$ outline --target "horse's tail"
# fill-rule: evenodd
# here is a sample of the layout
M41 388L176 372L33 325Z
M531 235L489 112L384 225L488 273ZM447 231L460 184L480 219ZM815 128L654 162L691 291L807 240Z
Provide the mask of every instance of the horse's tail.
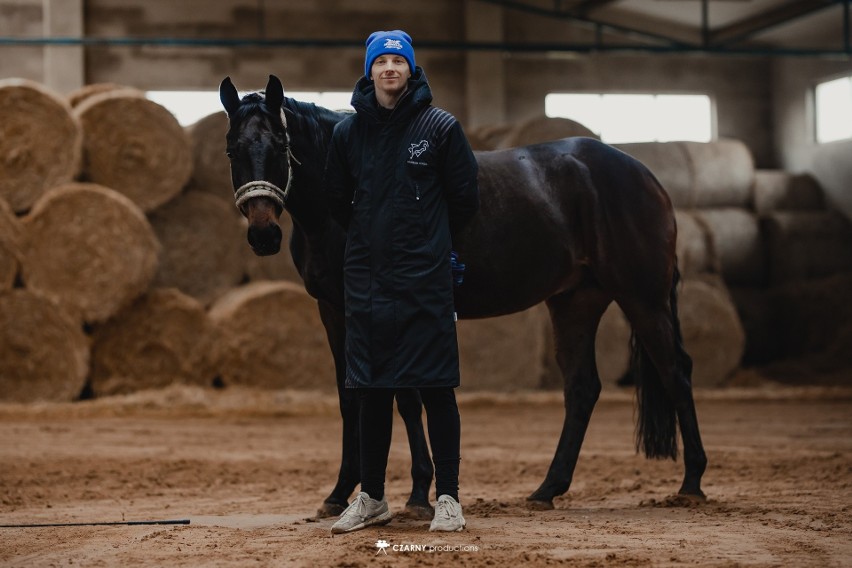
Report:
M676 459L678 455L676 410L672 401L665 389L658 371L634 331L631 337L631 358L629 374L634 381L637 389L638 411L636 434L636 449L643 452L649 458L664 459L669 458ZM683 373L687 377L691 376L692 361L684 349L677 309L677 286L680 280L680 273L675 265L669 297L674 340L675 356L679 374Z

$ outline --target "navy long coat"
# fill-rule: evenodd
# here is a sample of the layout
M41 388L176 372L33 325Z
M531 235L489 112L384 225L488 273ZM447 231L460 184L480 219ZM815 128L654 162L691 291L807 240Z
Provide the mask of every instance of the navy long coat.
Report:
M478 208L477 164L459 123L451 114L431 106L432 96L423 71L418 66L408 85L408 89L391 112L377 105L373 83L364 76L357 84L351 101L357 112L336 125L331 141L326 172L325 192L332 215L347 231L344 270L346 329L346 387L454 387L459 385L458 349L454 318L453 289L450 260L452 234L468 222Z

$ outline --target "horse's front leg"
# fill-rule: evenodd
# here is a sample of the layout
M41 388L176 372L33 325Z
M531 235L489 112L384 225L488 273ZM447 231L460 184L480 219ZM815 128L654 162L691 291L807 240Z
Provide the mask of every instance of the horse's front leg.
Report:
M396 393L397 408L406 426L412 461L411 471L412 479L412 492L406 504L406 511L412 518L425 520L432 519L434 511L429 501L429 494L434 470L424 431L421 415L422 411L422 402L417 389L399 389Z
M529 507L537 509L553 509L553 497L564 494L569 488L592 412L601 390L601 385L597 372L595 360L595 336L599 321L609 302L609 298L596 288L585 288L579 290L569 291L549 299L547 303L553 324L557 360L564 379L565 420L555 455L544 482L528 499Z
M336 485L317 512L319 518L338 516L348 505L348 500L355 488L360 482L359 410L357 390L345 388L345 358L344 354L345 336L345 323L344 314L326 302L319 301L320 316L325 328L334 360L340 409L343 425L341 464Z

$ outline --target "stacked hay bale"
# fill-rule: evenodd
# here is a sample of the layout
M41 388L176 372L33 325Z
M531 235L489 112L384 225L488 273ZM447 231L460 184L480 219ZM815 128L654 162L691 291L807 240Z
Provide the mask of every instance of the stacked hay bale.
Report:
M8 79L0 81L0 195L16 213L25 213L42 194L49 188L72 180L79 170L80 164L82 133L79 122L72 116L69 106L64 99L34 82L20 79Z
M245 252L245 230L233 204L212 194L199 191L187 191L149 215L150 222L162 246L159 266L154 285L161 287L175 287L206 304L242 281L246 271Z
M235 288L216 300L209 311L219 338L214 348L214 356L222 381L226 385L240 385L272 389L293 388L334 391L336 387L334 367L324 328L321 322L316 301L309 296L302 285L281 281L260 281Z
M105 321L147 289L155 274L160 246L146 218L130 200L117 192L98 185L73 183L54 188L42 197L23 220L26 246L23 267L23 279L28 289L38 291L61 305L80 321L94 323Z
M23 256L23 227L6 202L0 197L0 292L11 290L18 276Z
M126 393L144 389L163 387L173 383L211 385L217 373L211 357L215 343L215 332L212 321L201 303L173 288L154 288L94 331L93 338L90 385L94 396Z
M221 111L202 118L185 129L191 144L193 156L193 166L190 186L194 189L211 193L225 199L233 201L233 187L230 174L230 162L225 152L225 138L228 128L228 119L225 112Z
M84 388L89 368L89 341L78 322L50 298L32 290L17 289L0 293L0 400L9 402L68 401L76 399Z
M83 173L86 180L112 188L126 195L144 211L149 212L177 196L189 180L192 167L192 160L189 139L173 115L163 107L145 98L136 90L116 89L86 97L73 111L83 127L84 163Z

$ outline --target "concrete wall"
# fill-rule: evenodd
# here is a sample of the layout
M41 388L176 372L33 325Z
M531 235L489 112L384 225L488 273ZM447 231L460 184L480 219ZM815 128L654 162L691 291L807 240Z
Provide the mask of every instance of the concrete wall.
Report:
M773 121L776 125L774 144L779 158L779 165L785 169L796 172L811 172L823 187L831 203L852 220L852 139L818 145L815 139L813 91L816 84L842 76L852 75L852 57L845 60L781 59L772 64Z
M376 29L406 28L414 37L418 62L426 69L437 103L470 125L520 120L543 114L545 94L552 91L709 93L715 103L718 136L742 139L753 152L758 167L813 171L830 191L833 201L851 209L849 190L841 188L849 177L847 168L848 145L840 144L817 149L809 137L804 94L816 78L850 69L850 61L832 62L810 59L721 58L692 55L620 55L466 53L418 48L418 38L440 41L530 41L587 42L593 39L593 29L564 22L501 9L472 0L423 0L400 2L381 0L307 0L263 3L264 14L254 0L0 0L0 35L32 37L69 32L61 26L77 11L86 36L216 38L274 37L337 39L363 38ZM75 75L89 82L114 82L146 89L214 89L226 74L243 90L263 87L270 72L278 75L288 90L350 90L363 69L363 47L332 49L272 49L213 47L123 46L88 46L77 73L66 73L75 59L62 48L4 46L0 48L0 77L18 76L49 83L64 93L76 87ZM60 16L51 20L51 8ZM63 57L50 57L48 49Z

